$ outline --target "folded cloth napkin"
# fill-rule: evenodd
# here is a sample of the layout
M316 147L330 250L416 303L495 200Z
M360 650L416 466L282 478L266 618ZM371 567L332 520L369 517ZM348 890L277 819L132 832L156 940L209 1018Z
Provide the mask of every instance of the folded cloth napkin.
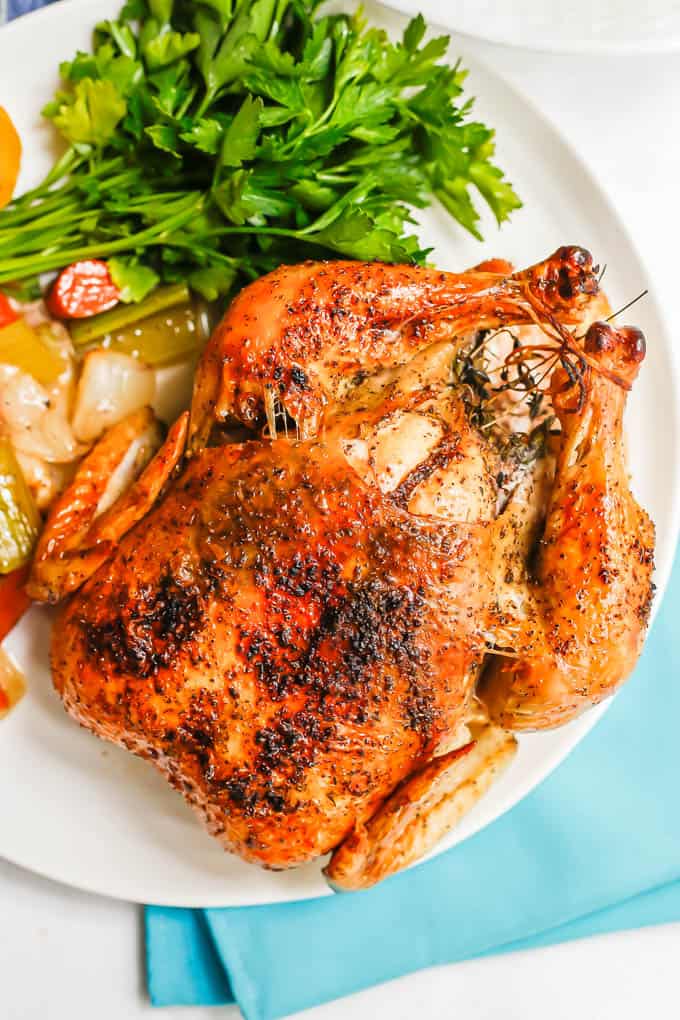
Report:
M608 712L561 767L516 808L472 838L435 859L368 891L290 904L196 911L146 907L148 985L154 1005L238 1003L247 1020L271 1020L428 966L489 954L546 945L604 932L680 920L680 800L678 796L680 695L680 557L636 674L617 697Z

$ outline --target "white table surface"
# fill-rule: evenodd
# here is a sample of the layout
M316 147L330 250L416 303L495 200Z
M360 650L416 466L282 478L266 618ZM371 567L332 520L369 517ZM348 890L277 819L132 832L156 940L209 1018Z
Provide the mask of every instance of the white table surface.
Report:
M611 58L537 55L475 44L473 48L533 97L581 149L623 215L648 264L658 292L680 343L680 308L677 301L680 157L680 56ZM680 956L680 923L634 933L623 933L533 952L430 970L305 1013L307 1020L410 1018L481 1020L637 1020L643 1015L662 1020L678 1016L678 960ZM141 908L80 893L31 875L0 860L0 1019L11 1020L192 1020L239 1017L236 1008L214 1009L153 1010L145 996Z

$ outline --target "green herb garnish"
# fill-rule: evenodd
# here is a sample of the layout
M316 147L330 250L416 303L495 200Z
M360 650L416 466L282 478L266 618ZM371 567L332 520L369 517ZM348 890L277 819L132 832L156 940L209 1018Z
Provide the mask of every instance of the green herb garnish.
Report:
M361 14L319 16L317 0L129 0L116 20L103 22L95 29L93 53L80 53L60 68L66 86L45 109L69 147L42 184L0 211L0 283L26 279L82 258L116 256L114 267L130 301L140 300L155 283L183 280L210 299L281 264L312 256L423 262L427 255L411 231L412 211L439 198L452 217L479 238L478 215L471 196L476 190L489 205L499 224L521 203L493 162L493 130L469 119L471 101L461 101L465 71L444 63L448 37L426 40L423 17L412 19L399 43L392 44L384 32L367 26Z

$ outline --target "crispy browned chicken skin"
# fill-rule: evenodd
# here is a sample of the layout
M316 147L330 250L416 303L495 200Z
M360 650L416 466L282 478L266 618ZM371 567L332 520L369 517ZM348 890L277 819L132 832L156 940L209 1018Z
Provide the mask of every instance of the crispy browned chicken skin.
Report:
M472 330L522 323L578 323L598 287L590 258L581 248L564 248L535 268L508 277L501 262L457 276L413 267L334 263L284 268L248 287L232 304L204 354L197 378L190 430L191 458L165 495L66 604L55 627L52 652L54 682L69 712L91 730L154 762L230 850L272 868L291 867L340 846L328 870L331 879L345 888L369 884L417 856L470 804L512 754L514 740L487 719L474 694L488 651L493 653L481 689L492 717L508 728L553 725L608 693L630 672L642 645L649 603L653 537L648 520L629 494L620 444L625 393L644 352L639 333L600 325L589 330L580 384L555 371L551 388L562 429L556 458L522 477L504 508L499 489L499 453L471 420L462 386L452 386L451 366L461 337ZM269 436L227 444L221 430L237 423ZM547 523L534 574L528 564L546 509ZM61 595L58 564L45 582L48 598ZM79 538L97 547L96 525ZM536 495L542 484L550 494L541 504Z

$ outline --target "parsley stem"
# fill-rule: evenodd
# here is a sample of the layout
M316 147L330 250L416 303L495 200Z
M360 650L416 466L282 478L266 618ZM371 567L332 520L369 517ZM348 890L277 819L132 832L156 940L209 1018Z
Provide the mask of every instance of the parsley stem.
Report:
M15 238L23 232L37 230L45 226L50 226L56 222L63 223L81 220L83 216L82 207L75 201L64 203L63 201L52 205L45 212L45 205L41 204L36 211L30 210L28 217L20 217L18 225L20 230L17 230L17 221L10 216L1 220L0 238L6 235ZM32 211L34 216L29 216Z
M192 201L180 212L132 236L128 236L102 244L98 242L69 249L62 247L48 254L35 256L27 256L0 261L0 283L4 283L56 269L77 260L93 257L103 258L119 252L134 251L144 247L166 244L172 231L187 224L200 210L203 204L203 196L190 195Z

